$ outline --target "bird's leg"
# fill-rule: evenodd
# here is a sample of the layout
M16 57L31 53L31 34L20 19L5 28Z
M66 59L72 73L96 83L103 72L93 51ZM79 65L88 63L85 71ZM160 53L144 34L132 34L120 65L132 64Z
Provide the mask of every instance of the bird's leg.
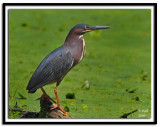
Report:
M52 98L48 96L42 87L40 88L43 93L43 97L42 95L41 97L36 100L38 100L42 99L44 96L44 98L48 98L50 100L54 103L56 103Z
M63 108L61 108L58 96L58 86L56 86L56 88L54 90L57 101L57 107L54 107L49 110L52 110L57 109L61 110L64 114L68 114L67 113Z

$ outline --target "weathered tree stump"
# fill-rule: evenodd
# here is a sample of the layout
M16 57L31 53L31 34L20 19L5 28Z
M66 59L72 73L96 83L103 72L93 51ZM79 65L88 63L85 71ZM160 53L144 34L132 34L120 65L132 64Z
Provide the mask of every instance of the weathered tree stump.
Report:
M50 110L50 108L58 107L57 106L57 105L51 102L48 98L43 98L43 96L40 100L40 107L41 107L38 118L71 118L71 116L67 114L65 114L61 111L58 109Z

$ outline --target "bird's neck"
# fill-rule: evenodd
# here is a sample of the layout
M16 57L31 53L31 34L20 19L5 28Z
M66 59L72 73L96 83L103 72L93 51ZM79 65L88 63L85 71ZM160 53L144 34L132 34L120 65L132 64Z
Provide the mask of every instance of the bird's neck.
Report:
M68 46L68 48L74 59L74 65L75 65L80 62L83 58L85 54L85 42L83 36L84 35L78 35L80 36L75 35L77 36L70 36L67 38L66 39L65 43L64 44L67 48Z
M83 36L84 35L80 35L72 33L68 35L65 40L64 44L69 45L73 45L74 43L78 43L80 41L84 39Z

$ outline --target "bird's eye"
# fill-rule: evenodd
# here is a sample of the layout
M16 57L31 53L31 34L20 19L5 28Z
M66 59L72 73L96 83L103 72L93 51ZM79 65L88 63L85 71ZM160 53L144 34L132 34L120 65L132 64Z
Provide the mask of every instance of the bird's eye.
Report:
M84 29L87 29L87 26L85 26Z

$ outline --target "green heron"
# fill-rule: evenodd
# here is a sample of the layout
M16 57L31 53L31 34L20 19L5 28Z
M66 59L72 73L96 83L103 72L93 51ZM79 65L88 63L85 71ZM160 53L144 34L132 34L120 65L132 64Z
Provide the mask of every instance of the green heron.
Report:
M83 34L93 30L106 29L110 28L110 26L93 26L85 24L78 24L71 29L68 35L65 40L64 44L60 47L51 52L49 55L47 55L39 65L33 74L29 82L27 87L28 93L34 93L39 87L43 93L43 97L47 97L48 98L52 101L55 102L52 98L48 96L42 87L48 84L55 83L56 83L56 88L55 86L54 92L56 97L57 103L57 107L52 108L49 110L52 110L56 108L60 110L64 113L66 114L66 111L62 108L61 108L58 96L58 87L65 76L69 71L83 59L85 52L85 42L83 36Z

